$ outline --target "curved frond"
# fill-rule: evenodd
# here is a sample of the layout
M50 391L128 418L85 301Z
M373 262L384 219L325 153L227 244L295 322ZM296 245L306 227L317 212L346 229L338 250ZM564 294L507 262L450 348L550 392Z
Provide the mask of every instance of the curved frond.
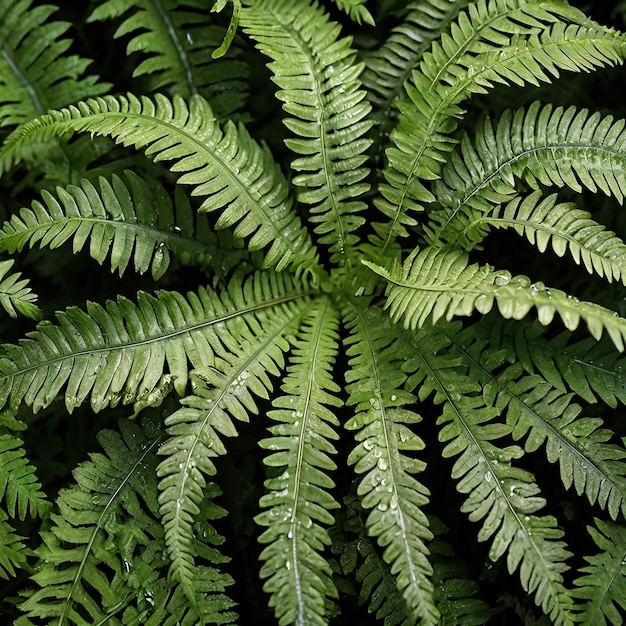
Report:
M468 341L468 334L460 333L452 339L456 348L466 362L470 376L481 384L483 397L505 415L514 440L525 439L524 448L530 453L545 445L548 461L559 465L561 480L567 490L573 486L579 496L584 493L590 502L608 510L614 520L620 512L626 511L626 452L622 446L612 442L614 434L604 426L601 418L580 416L581 407L573 401L573 394L563 393L537 375L526 375L521 364L517 363L501 369L502 355L500 351L481 352L481 342Z
M28 514L32 516L46 516L49 509L49 502L47 501L35 474L35 469L26 456L22 440L10 434L2 434L0 438L0 500L10 516L24 520Z
M269 66L274 74L273 79L281 89L276 96L284 102L283 108L290 116L283 121L296 138L287 138L286 143L299 157L290 165L297 173L292 182L303 190L298 193L298 201L310 207L310 221L316 225L315 232L322 236L320 241L330 246L331 260L342 263L352 252L358 240L354 232L365 221L358 214L367 207L360 198L370 187L364 180L369 170L363 166L367 158L365 152L372 141L364 136L373 124L367 117L372 107L366 102L359 78L364 64L356 62L356 53L351 47L351 38L339 38L341 28L316 6L306 6L292 0L261 0L242 10L241 21L244 31L257 41L259 49L274 60Z
M193 186L192 195L204 198L199 211L220 213L216 228L233 227L237 237L250 237L248 245L251 250L266 248L265 265L281 269L291 264L297 268L316 265L316 254L309 236L293 208L287 183L269 153L252 139L243 126L227 122L222 130L206 100L196 95L188 103L178 96L172 101L158 94L153 100L127 96L92 99L66 109L52 112L20 127L9 137L0 151L0 170L5 169L31 152L41 141L57 136L67 138L77 131L112 137L118 143L144 150L155 161L169 161L170 171L182 173L177 182Z
M260 557L264 562L260 576L267 579L263 589L271 594L270 605L274 607L279 624L296 624L300 626L327 624L330 602L337 594L330 566L322 552L331 542L326 528L335 522L331 510L340 507L329 492L335 485L326 473L337 468L329 455L337 453L331 441L338 438L335 428L340 424L330 407L340 407L342 403L335 395L341 388L332 379L332 369L338 349L337 314L325 298L308 311L297 333L293 351L281 389L285 393L272 401L274 408L267 415L279 424L269 427L272 436L259 443L271 453L263 461L278 474L265 482L269 492L261 498L260 504L265 510L255 518L256 522L266 528L258 540L265 545Z
M619 608L626 609L626 531L622 525L595 519L596 527L589 526L588 530L597 547L601 550L600 554L585 558L588 564L581 568L581 576L573 582L577 587L573 593L574 597L585 600L584 610L576 616L576 622L589 626L606 626L610 624L617 626L622 623L623 618Z
M408 390L418 389L422 398L434 393L435 404L443 404L442 414L437 422L441 427L439 438L446 445L442 453L446 457L457 457L452 469L452 478L458 481L457 489L468 496L461 510L469 515L470 521L483 522L478 537L479 541L491 540L489 558L494 561L506 554L509 573L519 570L523 589L535 595L535 601L556 625L570 625L573 603L564 585L563 574L568 568L565 562L570 555L561 539L563 535L554 517L536 515L546 504L531 473L512 464L523 455L523 450L515 445L501 447L498 441L513 432L514 427L494 421L499 411L485 403L480 384L459 370L458 360L446 350L450 340L435 335L430 328L422 330L410 341L417 354L405 364L404 369L412 374L407 383Z
M424 204L436 200L426 182L440 178L442 165L457 142L452 134L465 111L458 105L473 94L484 93L495 84L539 84L559 75L560 70L579 71L620 63L626 53L626 41L615 31L596 25L565 3L508 2L478 2L472 5L451 25L450 36L433 45L432 51L424 55L419 72L413 72L411 84L407 84L408 100L400 105L401 113L398 126L392 135L394 146L387 150L388 165L384 172L386 181L379 189L383 197L376 205L391 220L376 229L385 248L396 236L407 236L406 226L415 224L415 219L407 212L422 210ZM583 25L562 23L559 17L582 21Z
M40 319L41 313L39 307L35 304L38 300L37 296L28 285L28 281L21 278L21 273L9 273L15 262L12 258L4 261L0 261L0 306L13 318L17 318L18 313L35 320Z
M535 102L528 107L505 112L495 124L487 117L477 127L474 143L466 136L441 172L442 178L436 187L437 199L445 207L443 215L437 216L431 239L447 238L446 229L450 226L455 231L456 212L462 211L475 220L516 195L515 180L521 178L532 187L537 187L539 183L549 186L567 186L576 191L586 188L594 192L601 191L622 203L626 162L626 121L573 107L565 108Z
M541 324L548 325L557 313L569 331L577 328L581 319L585 322L590 333L598 340L605 330L619 351L624 351L626 336L626 321L614 312L594 303L580 301L560 290L548 288L539 282L533 283L523 275L512 277L508 271L496 270L488 265L468 264L468 257L464 252L426 248L421 251L415 250L406 260L402 267L396 264L390 271L365 261L364 264L388 281L386 306L394 320L404 318L405 327L415 328L424 324L432 315L433 323L445 316L448 321L457 315L469 316L475 311L485 314L496 304L501 315L506 318L523 319L534 306Z
M0 233L0 251L13 253L26 247L55 248L71 241L74 254L86 247L91 257L101 264L109 257L112 272L118 270L120 277L130 264L138 274L149 271L156 281L165 273L170 263L170 251L184 263L223 270L222 263L234 265L241 260L241 252L235 250L225 258L218 239L209 229L206 215L195 215L188 198L181 194L176 196L174 204L163 187L156 180L148 181L128 170L123 177L113 175L110 181L103 177L99 178L97 186L88 180L83 180L80 186L57 187L55 195L43 190L41 201L35 201L30 208L23 208L4 224Z
M402 340L382 314L373 308L361 307L361 301L347 300L344 316L350 333L346 340L350 368L346 373L347 406L353 406L355 414L346 424L346 428L355 431L356 446L347 458L359 476L358 494L363 508L369 511L366 523L367 531L384 550L383 559L390 565L391 573L397 577L397 586L403 595L410 618L423 624L439 624L439 615L434 602L431 565L426 544L432 537L422 507L428 502L429 492L413 475L424 470L426 464L411 455L424 448L424 443L410 428L421 420L420 416L405 407L416 399L401 389L405 377L398 366L403 356Z
M50 19L57 8L51 5L34 6L31 0L16 2L3 0L0 4L0 40L2 44L0 51L0 126L15 126L53 109L64 107L77 100L100 95L109 89L109 85L97 82L97 77L83 75L91 62L74 54L66 54L72 43L71 39L63 37L70 27L69 23Z
M230 292L218 293L208 289L201 289L184 297L178 293L161 291L155 297L140 291L137 304L121 296L116 302L110 301L104 306L89 302L86 311L73 307L57 314L59 326L46 320L17 345L4 345L0 365L0 407L7 403L16 408L23 400L36 411L51 404L60 393L69 412L89 398L94 412L109 406L149 400L173 388L181 397L185 394L189 369L211 367L220 355L224 345L219 330L229 323L236 324L241 319L252 318L264 309L280 306L291 301L306 300L305 294L285 276L267 273L250 279L242 286L233 284Z
M162 527L158 518L157 493L155 470L158 460L156 450L163 437L156 424L145 422L142 429L132 422L124 421L120 423L121 432L107 430L100 432L98 439L105 452L91 455L91 460L81 464L75 472L76 484L60 492L52 518L53 527L43 533L44 543L35 551L40 560L32 579L38 588L30 590L20 607L29 618L54 618L59 626L68 624L103 623L120 613L137 616L134 623L155 624L166 616L197 618L166 580L167 563L162 558L164 546ZM229 623L234 615L228 612L233 603L219 592L212 591L214 595L204 609L214 609L213 614L201 617L224 620L216 623ZM232 579L221 572L217 578L213 567L198 568L198 586L208 593L210 577L215 577L213 591L233 583ZM225 560L213 547L216 564ZM118 550L112 552L107 544L114 544ZM59 577L58 565L64 569Z
M626 283L626 244L612 232L591 218L591 213L576 209L573 203L558 203L556 194L544 197L542 191L536 191L524 197L518 196L504 206L499 206L487 213L481 213L463 208L458 211L443 234L441 228L435 228L440 241L445 234L447 245L459 246L468 250L477 247L491 228L510 228L524 237L540 251L545 252L549 245L559 258L568 252L577 264L582 264L589 273L595 273L611 282L615 279ZM431 216L433 223L449 219L443 211L434 211ZM454 241L449 240L452 234Z
M248 70L246 63L240 60L238 46L230 46L228 57L217 64L206 50L215 50L224 38L226 26L216 23L215 13L208 10L205 0L107 0L96 7L88 19L92 22L124 17L113 36L128 39L126 49L128 54L138 54L141 61L134 69L133 77L147 76L150 89L155 92L167 87L170 94L178 94L187 98L199 93L208 99L217 115L223 117L231 114L241 107L246 97Z
M157 468L159 479L159 505L165 531L165 542L171 561L171 575L182 585L190 599L194 599L194 554L191 546L193 535L192 525L199 512L206 485L206 476L214 475L216 471L212 458L226 452L221 436L234 437L237 433L232 419L248 422L250 414L259 412L252 394L266 399L272 388L271 375L277 376L284 368L284 353L290 347L285 335L292 334L308 304L306 298L297 302L285 303L269 311L258 310L246 319L240 318L232 321L229 332L221 331L220 336L223 347L210 366L192 373L192 394L183 399L181 408L166 418L165 423L169 437L160 448L159 454L166 457Z

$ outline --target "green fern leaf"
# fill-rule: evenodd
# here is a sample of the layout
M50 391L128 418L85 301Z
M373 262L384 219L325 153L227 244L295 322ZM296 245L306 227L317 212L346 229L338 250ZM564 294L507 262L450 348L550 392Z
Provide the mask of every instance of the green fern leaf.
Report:
M21 278L21 273L9 273L15 262L12 258L11 260L0 261L0 306L13 318L17 318L18 313L36 320L41 318L41 312L39 308L36 304L37 296L28 285L28 281Z
M407 211L420 211L424 204L434 201L435 197L425 183L440 177L442 164L457 142L452 135L464 110L458 105L474 93L484 93L495 84L539 84L559 75L559 70L578 71L620 63L626 51L626 42L615 32L596 25L564 3L489 2L483 1L470 6L451 27L450 36L433 46L432 51L424 55L419 71L412 74L412 84L407 84L408 102L400 104L401 112L398 126L392 135L394 146L387 151L389 163L384 173L387 182L379 188L383 198L376 204L391 221L377 230L385 249L396 235L407 236L406 226L414 223ZM558 21L559 17L582 21L585 25L569 24ZM527 34L520 34L520 25L527 26Z
M159 454L166 457L157 468L160 492L159 501L165 532L166 546L172 562L171 575L182 585L190 599L195 598L194 571L194 556L191 546L193 520L198 515L206 483L205 476L215 474L216 470L211 458L227 452L219 436L233 436L237 434L232 418L247 422L250 414L258 411L251 392L266 399L273 386L268 374L278 375L284 367L283 354L289 346L285 336L299 319L308 305L307 298L298 301L275 306L273 312L257 307L255 314L246 319L233 319L229 333L223 329L219 339L229 351L218 355L208 368L197 371L192 377L193 394L182 399L183 406L165 420L169 437L159 450Z
M32 579L40 588L30 591L20 607L29 618L55 618L57 624L113 623L158 624L166 623L165 616L169 613L181 619L198 618L181 601L165 578L167 564L162 559L164 545L162 527L158 519L157 490L155 472L158 459L156 451L163 437L157 425L146 422L143 430L127 420L120 424L121 433L105 430L100 433L99 440L105 452L91 455L91 460L80 465L75 473L76 485L62 491L57 502L58 511L52 514L53 528L43 533L44 543L35 551L40 560ZM233 603L217 597L215 605L221 607L215 616L206 616L215 623L230 623L233 615L227 612ZM198 587L208 592L211 577L218 579L209 567L197 569ZM217 564L225 559L212 547L209 553ZM230 577L220 573L222 586L232 584ZM134 623L117 616L135 615L138 619ZM154 621L155 613L163 621ZM63 566L62 575L55 568ZM110 543L117 549L111 552Z
M423 55L433 40L438 37L450 22L468 2L468 0L419 0L408 5L407 14L401 24L393 29L384 44L367 57L365 69L362 76L363 84L367 87L369 98L381 114L381 122L384 126L386 117L395 118L392 102L406 99L404 84L410 77L411 73L418 65Z
M460 251L443 251L436 248L426 248L421 251L415 250L407 259L402 267L396 266L390 271L364 260L365 265L388 281L386 306L390 311L393 320L404 318L405 327L415 328L422 325L430 318L435 322L444 316L448 321L457 314L467 316L477 311L483 314L489 312L495 303L504 318L522 319L533 306L537 309L538 320L545 325L550 324L557 313L569 331L577 328L581 319L586 322L589 332L598 340L605 330L619 351L623 351L626 337L626 321L615 313L594 303L583 302L556 289L549 289L541 283L531 283L527 277L521 275L513 277L506 271L497 271L490 266L468 265L468 256Z
M596 519L596 528L588 526L589 533L602 553L586 558L588 564L580 569L582 575L574 581L577 588L573 591L574 596L586 601L584 610L576 618L576 622L591 626L605 626L609 623L616 626L622 623L623 617L618 608L626 609L626 530L621 525Z
M334 520L330 510L340 506L328 492L335 485L325 472L337 469L329 455L337 452L329 440L339 438L334 429L339 423L329 407L340 407L342 402L333 395L341 389L332 379L332 367L338 350L337 315L328 301L323 300L307 313L297 334L292 357L281 389L285 394L273 400L274 409L267 416L280 423L269 428L273 436L262 441L260 446L271 451L264 464L281 472L265 482L269 492L261 498L260 505L266 509L254 519L266 528L258 540L265 545L260 557L264 562L260 575L267 580L263 588L271 594L270 606L274 606L279 624L326 625L330 598L337 597L337 591L331 577L331 567L320 551L331 542L325 526L333 525Z
M83 76L91 62L78 56L65 54L72 44L71 39L63 38L70 26L67 22L54 21L49 18L56 12L56 7L49 5L32 6L32 1L14 2L10 0L1 0L0 5L0 39L2 46L0 53L0 126L15 126L53 109L60 108L80 99L97 96L109 90L110 85L98 82L95 76Z
M599 191L623 201L623 173L626 168L626 139L625 122L595 113L591 116L586 109L555 107L534 102L529 108L504 113L495 125L487 117L478 125L474 146L466 136L461 143L461 155L455 152L442 171L442 180L435 186L438 201L447 208L442 215L435 216L436 224L430 228L435 232L429 237L432 241L449 238L446 229L450 226L455 230L456 212L465 212L470 220L479 219L493 207L516 196L515 180L521 178L532 187L543 185L567 186L576 191L586 188L594 192Z
M315 249L292 206L287 184L267 150L260 147L242 127L228 122L222 131L207 101L198 96L192 98L188 105L181 97L175 97L172 102L159 94L152 100L130 96L117 98L112 96L82 102L75 106L48 114L20 127L8 138L0 152L0 172L28 154L41 141L56 136L67 137L77 131L112 137L116 142L142 149L155 161L170 161L170 170L182 173L177 182L194 186L192 194L203 198L200 212L221 212L215 228L235 226L235 235L241 237L250 236L249 248L255 250L267 247L265 265L281 269L290 264L296 267L316 265Z
M23 400L36 411L50 405L62 391L67 409L71 411L89 397L93 410L140 401L157 389L166 390L171 383L178 396L183 396L187 387L189 364L194 368L211 367L224 346L217 329L227 321L254 316L259 311L303 298L303 292L285 276L266 273L232 289L231 293L216 294L213 290L202 289L185 297L175 292L158 292L156 298L140 291L137 305L122 297L104 306L88 302L86 311L73 307L57 314L59 326L44 320L20 345L4 345L4 354L0 360L0 407L7 403L16 408Z
M5 511L0 508L0 577L6 580L13 579L16 575L16 569L20 569L26 566L27 562L26 557L26 546L21 542L24 538L16 535L14 530L7 521L8 517Z
M535 324L516 324L515 328L506 321L489 320L489 336L492 340L493 349L506 349L507 361L519 360L529 374L538 373L556 388L564 392L569 389L589 403L596 403L599 398L610 407L615 408L619 403L626 404L626 363L623 357L616 353L612 344L603 338L598 341L590 337L575 341L570 333L566 331L554 337L545 337L545 328Z
M101 264L109 257L112 271L117 271L121 277L131 262L136 272L143 273L150 271L155 281L162 277L170 264L170 251L174 252L183 263L199 265L203 267L218 266L214 259L221 257L220 242L210 231L205 216L194 216L192 207L185 196L177 194L175 205L158 181L148 181L127 170L123 178L115 175L109 181L101 176L97 187L87 180L82 181L80 187L57 188L56 195L42 191L42 201L35 201L30 209L24 208L5 223L0 233L0 251L14 252L33 246L56 248L71 240L74 254L87 247L91 257ZM241 254L234 250L225 261L234 265L240 260Z
M150 90L157 92L167 88L169 92L188 98L199 93L209 100L213 109L219 117L230 115L242 106L246 97L246 82L249 72L246 64L237 58L240 54L237 46L230 46L228 59L221 59L219 65L206 55L206 50L217 48L224 37L225 31L223 25L214 23L215 19L202 0L108 0L95 8L88 21L92 22L125 17L113 35L117 38L129 38L126 50L129 56L139 54L141 61L133 70L133 77L148 76Z
M457 334L452 341L468 365L470 376L481 383L485 400L497 408L499 414L506 413L507 423L512 427L512 435L515 440L525 439L525 450L530 453L545 445L548 462L559 464L561 480L566 488L574 487L578 495L585 493L591 504L597 503L608 510L613 519L626 508L626 452L621 446L610 442L613 433L603 427L601 418L580 417L581 407L572 401L574 396L555 389L538 375L525 376L521 364L516 363L495 374L502 364L502 354L498 351L480 353L481 341L466 345L468 334Z
M0 435L0 498L3 502L4 507L11 516L24 520L28 514L34 517L38 516L43 517L47 515L49 509L49 505L41 488L41 484L37 482L34 468L26 457L26 453L22 446L24 442L10 434Z
M457 489L468 496L461 510L468 513L470 521L483 521L478 537L480 541L491 540L490 559L494 561L507 554L507 569L512 573L519 568L522 587L535 595L535 601L556 625L564 626L571 623L572 601L563 585L563 573L568 569L565 562L570 555L561 539L563 533L558 527L554 517L535 515L545 504L532 475L511 463L523 455L523 450L515 445L500 447L496 442L512 432L511 426L493 421L498 411L486 404L479 383L459 371L458 359L443 350L450 344L447 338L433 336L432 328L419 332L411 341L418 355L405 363L404 369L412 374L407 383L407 389L419 389L420 397L424 398L433 393L435 404L443 404L443 411L437 423L442 427L438 438L446 445L442 453L444 457L456 457L451 476L458 481Z
M363 136L373 125L366 117L372 108L365 100L365 92L360 89L359 75L364 64L355 62L356 52L350 48L351 38L339 39L340 27L317 7L306 7L303 20L303 4L290 0L264 0L242 10L241 21L244 31L258 42L258 47L274 61L269 65L274 75L273 79L281 89L276 96L284 102L283 109L292 116L283 121L296 137L287 139L286 143L299 157L290 165L297 174L292 182L303 189L297 196L302 204L310 205L311 222L317 224L315 232L322 235L320 242L330 245L331 261L341 262L352 252L357 240L354 231L365 222L358 214L367 207L359 198L370 188L364 180L369 170L362 166L368 157L364 154L371 142Z
M465 208L459 210L443 228L436 228L438 239L444 234L448 243L468 250L476 247L488 233L489 228L512 228L544 253L549 244L558 256L563 256L568 250L576 264L582 264L589 273L596 273L609 281L616 280L626 281L626 246L622 240L593 220L588 212L577 210L573 203L558 203L556 194L544 197L540 191L536 191L525 197L517 197L503 207L496 208L488 213L474 213L464 220ZM434 211L433 221L439 222L441 211ZM448 240L454 231L454 242ZM450 220L450 216L444 215L443 219Z
M349 463L355 466L356 473L365 475L359 481L358 492L362 506L370 511L366 523L367 530L384 549L383 558L389 564L406 603L408 614L414 622L421 619L423 624L437 624L439 616L433 600L432 570L425 542L432 538L426 517L421 509L428 501L429 491L414 478L413 474L423 471L425 463L405 453L423 450L424 443L409 427L422 419L417 414L403 407L414 402L414 397L400 388L405 378L397 366L400 361L401 341L387 320L372 308L364 309L359 303L348 300L344 314L350 334L347 340L350 369L346 374L348 397L347 405L354 406L355 414L345 426L354 431L357 444L348 457Z
M355 22L360 25L363 23L372 26L376 25L374 19L365 6L367 0L333 0L339 9L343 11Z

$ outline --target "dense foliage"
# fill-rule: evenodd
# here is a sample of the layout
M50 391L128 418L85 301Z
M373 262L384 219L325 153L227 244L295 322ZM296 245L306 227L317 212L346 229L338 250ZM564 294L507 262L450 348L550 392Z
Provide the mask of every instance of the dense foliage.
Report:
M0 568L3 623L165 625L252 623L310 626L334 621L393 625L480 624L621 624L626 614L626 252L623 201L626 194L626 110L622 101L626 37L619 31L626 5L608 11L558 0L217 0L94 0L86 3L0 0L0 332Z

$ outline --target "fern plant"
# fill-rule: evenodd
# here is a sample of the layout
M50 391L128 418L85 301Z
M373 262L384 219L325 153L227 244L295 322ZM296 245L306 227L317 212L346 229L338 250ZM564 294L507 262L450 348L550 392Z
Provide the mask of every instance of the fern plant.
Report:
M94 0L84 7L0 0L0 210L0 304L3 311L0 361L0 574L6 581L1 613L17 625L278 623L306 626L339 620L400 625L531 623L621 624L626 611L626 369L626 246L620 205L626 195L626 112L614 95L623 78L626 38L619 30L621 16L592 16L563 0L418 0L407 5L383 0L232 0Z

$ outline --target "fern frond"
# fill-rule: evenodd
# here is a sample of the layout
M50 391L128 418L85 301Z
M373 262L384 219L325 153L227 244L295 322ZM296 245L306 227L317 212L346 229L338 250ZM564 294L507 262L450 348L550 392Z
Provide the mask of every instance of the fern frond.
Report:
M208 289L201 289L184 297L176 292L158 292L156 297L140 291L137 304L121 297L115 302L110 301L104 306L89 302L86 311L73 307L57 314L59 326L45 321L17 345L5 345L0 364L0 407L7 403L16 408L23 400L36 411L51 404L61 393L69 412L89 398L94 412L109 406L140 401L171 387L182 397L187 386L189 365L193 368L212 367L223 349L223 342L218 331L226 322L236 323L238 319L251 318L263 310L282 306L291 301L306 301L305 294L285 276L265 273L220 294Z
M574 597L585 600L584 610L576 616L576 622L591 626L605 626L609 623L616 626L622 623L623 615L618 608L626 609L626 531L622 525L595 519L596 527L589 526L588 531L602 553L584 559L589 563L580 569L581 576L573 582L577 587L573 593Z
M392 135L394 146L387 151L389 163L384 172L387 182L379 187L383 198L376 204L391 221L376 228L384 248L397 236L407 236L406 225L415 224L414 218L407 211L422 211L424 203L434 202L435 197L425 183L440 177L442 164L458 141L451 135L457 127L457 120L465 113L459 104L473 94L484 93L495 84L539 84L559 75L559 70L588 71L593 68L621 63L626 51L626 41L614 31L595 25L585 18L584 25L568 24L557 20L564 11L568 18L576 18L579 14L564 3L522 3L512 2L479 2L469 8L470 17L463 11L451 26L450 37L437 44L424 56L419 71L412 74L413 84L407 84L408 100L400 105L401 113L398 126ZM525 25L528 34L519 34Z
M265 464L280 473L265 482L268 492L259 503L266 509L254 519L266 528L258 540L265 545L260 557L264 562L260 576L267 579L263 589L271 594L270 605L274 607L279 624L320 625L327 624L328 606L337 594L329 563L320 552L331 543L326 527L333 524L334 518L330 511L340 506L328 492L335 485L326 473L337 468L329 455L337 452L330 441L338 438L335 428L340 423L329 407L341 407L341 402L334 394L341 389L332 379L332 368L338 350L337 315L329 301L322 300L307 313L296 336L293 352L281 390L285 393L273 400L274 409L267 416L280 423L270 427L271 437L261 441L261 446L272 452L265 458Z
M446 236L445 229L453 222L458 211L463 210L473 218L490 211L494 205L505 202L516 196L515 179L522 179L529 185L536 188L539 184L562 187L567 186L576 191L586 188L594 192L601 191L622 203L626 162L626 138L625 121L574 107L564 108L535 102L528 107L505 112L495 124L487 117L478 125L474 145L466 135L461 142L460 153L455 151L441 173L442 179L435 185L438 201L447 208L445 217L438 216L433 240Z
M351 38L339 38L341 28L316 6L306 6L292 0L264 0L242 10L241 21L244 31L257 41L262 52L274 60L269 66L274 74L273 79L281 89L276 96L284 102L283 108L290 116L283 121L297 138L287 138L286 143L299 157L290 165L297 173L292 182L303 190L298 193L299 202L310 206L310 221L317 225L313 231L321 235L320 242L330 245L332 262L342 262L352 253L357 241L355 230L365 222L358 214L367 207L360 198L370 187L364 182L369 170L363 166L367 158L365 152L372 141L363 137L373 124L367 118L371 108L358 79L364 64L356 62L356 53L351 47Z
M524 197L518 196L503 207L498 207L488 213L466 212L465 207L459 210L443 233L441 228L435 228L440 243L443 234L446 238L446 245L456 245L468 250L477 247L491 228L511 228L522 235L542 253L550 245L555 254L561 258L567 251L577 264L582 264L589 273L595 273L611 282L615 279L626 283L626 246L621 239L591 218L590 213L576 209L574 203L558 203L556 194L544 197L542 191L536 191ZM431 215L431 222L438 223L449 218L443 211L434 211Z
M47 515L49 508L49 503L41 489L41 485L37 480L34 467L30 464L23 447L23 441L11 434L2 434L0 438L0 500L3 504L3 508L13 517L17 517L23 521L29 513L33 517L43 517Z
M63 37L70 27L69 23L50 19L57 9L51 5L34 6L31 0L20 1L4 0L0 3L0 39L2 46L0 53L0 126L15 126L53 109L64 107L78 100L97 96L109 90L110 85L98 82L97 77L83 75L91 62L74 54L66 54L73 41Z
M0 172L26 156L43 140L58 136L66 138L78 131L107 136L122 144L144 150L155 161L169 161L171 172L183 172L177 182L193 186L192 195L203 197L200 212L220 212L215 228L235 226L234 232L237 237L250 237L248 244L251 250L269 247L265 254L265 266L281 269L291 264L297 267L316 265L316 254L309 236L293 208L286 181L273 161L268 150L261 147L252 139L243 126L227 122L222 130L206 100L196 95L188 103L178 96L172 101L158 94L153 100L128 96L92 99L66 109L52 112L20 127L8 138L0 152Z
M40 319L42 313L36 304L37 300L37 296L28 285L28 281L21 278L21 273L9 273L15 262L12 258L4 261L0 261L0 306L13 318L17 318L18 313L35 320Z
M469 514L470 521L483 521L478 537L479 541L491 540L490 559L494 561L507 554L507 569L512 573L519 568L522 587L535 595L535 601L555 624L563 626L571 623L572 602L563 583L563 574L568 568L565 562L570 555L561 539L563 535L554 517L535 515L546 504L532 475L511 463L523 455L523 450L515 445L500 447L497 442L512 432L513 426L493 421L499 412L486 404L479 384L459 370L459 360L446 349L450 339L434 336L430 328L421 330L411 341L417 355L405 364L404 369L412 374L407 383L408 390L418 389L422 399L433 393L435 404L443 404L442 414L436 423L442 427L438 438L446 445L442 453L444 457L456 457L451 476L458 481L457 489L468 496L461 510Z
M8 522L8 517L5 511L0 508L0 577L6 580L14 578L16 574L16 569L21 569L27 564L26 553L26 545L22 543L23 537L18 536Z
M503 320L498 321L490 320L489 335L493 349L506 349L507 361L519 360L529 374L538 373L556 388L564 392L569 389L589 403L596 403L599 398L610 407L615 408L619 403L626 404L626 362L623 356L616 353L612 344L603 337L598 341L590 337L575 341L567 330L552 338L544 337L544 328L539 325L516 324L515 328Z
M219 251L219 241L211 232L205 216L195 215L187 197L178 194L174 204L163 187L155 180L149 182L128 170L123 177L114 175L110 181L103 177L99 178L97 186L85 179L80 186L57 187L55 195L42 191L42 201L34 201L31 208L24 208L3 225L0 235L0 251L19 252L26 246L56 248L71 240L74 254L86 247L91 257L101 264L110 259L111 270L123 275L130 263L139 274L149 271L155 280L160 279L169 267L171 250L186 264L196 264L206 268L220 265L223 251ZM234 250L224 261L235 263L241 258ZM213 261L220 257L220 264Z
M142 61L134 68L133 77L147 76L150 89L156 92L167 88L171 94L178 94L187 98L199 93L209 100L213 109L220 118L229 115L241 107L246 97L248 70L247 64L238 59L238 47L231 46L228 57L217 64L206 51L218 48L225 34L224 26L215 23L214 13L207 10L206 2L198 0L108 0L95 8L88 21L102 21L114 18L124 18L114 33L115 38L129 37L126 49L128 54L139 54Z
M586 322L587 327L592 336L598 340L605 330L619 351L625 350L626 321L614 312L594 303L580 301L560 290L547 288L541 282L533 283L523 275L512 277L508 271L495 270L490 266L469 265L467 255L460 251L443 251L436 248L427 248L411 253L402 267L396 264L390 271L366 261L362 262L368 267L388 281L386 307L395 321L403 317L406 327L415 328L424 324L430 316L434 322L445 316L448 321L456 315L469 316L475 311L485 314L496 304L502 317L520 320L526 316L531 308L536 307L539 323L548 325L557 313L568 330L576 329L581 319Z
M368 0L333 0L339 9L343 11L355 22L360 25L364 23L371 26L375 26L375 22L365 5Z
M402 23L394 28L383 45L366 58L366 66L362 76L363 84L368 88L368 97L382 116L381 123L384 124L387 117L395 118L392 105L395 101L405 99L404 85L433 40L439 36L469 0L419 0L409 4L406 15Z
M584 493L590 502L608 510L614 520L621 511L626 511L626 452L622 446L610 442L614 435L611 431L602 427L602 419L595 417L580 417L581 407L573 401L573 395L555 389L538 375L526 375L521 364L516 363L496 373L502 364L501 353L497 351L481 353L481 342L468 342L467 334L460 333L452 341L468 366L470 376L481 383L485 399L502 413L506 413L506 421L512 429L512 435L515 440L525 439L524 446L527 452L532 452L545 445L548 462L559 464L560 476L566 489L574 487L579 496Z
M383 315L372 308L361 308L360 301L347 300L344 316L350 333L346 340L350 368L346 374L348 398L347 405L354 407L355 415L346 423L346 428L354 431L357 444L347 459L361 476L358 491L362 506L370 511L366 523L367 530L384 550L383 559L388 563L406 602L408 613L412 620L425 624L437 624L439 617L433 598L432 572L426 542L432 538L422 507L428 502L429 491L412 476L423 470L426 464L406 453L423 450L424 443L409 427L421 420L419 415L403 407L414 402L414 397L400 389L405 378L398 367L402 356L401 339Z
M214 475L216 470L211 458L227 452L219 436L233 437L237 434L232 418L247 422L250 414L259 411L251 393L266 399L273 386L269 374L278 375L284 368L284 352L290 347L285 335L292 332L309 304L305 298L299 301L283 304L268 312L259 309L247 319L233 319L228 332L223 328L219 336L224 348L208 367L199 370L191 376L193 393L182 400L183 406L165 420L169 439L160 447L159 454L166 457L157 468L159 479L159 504L165 530L165 541L171 561L171 574L182 586L192 601L195 596L194 573L194 554L191 548L192 524L199 511L207 476Z
M165 580L167 563L162 560L164 545L162 527L158 518L157 491L155 471L158 460L156 450L162 439L162 433L156 424L145 422L143 430L132 422L124 421L120 423L121 433L105 430L98 437L105 453L91 454L91 460L80 465L75 472L76 485L61 491L57 503L57 512L52 514L53 527L43 533L44 543L35 551L40 560L32 579L39 588L28 592L28 598L19 606L28 617L52 619L60 626L66 624L104 623L117 615L136 614L142 624L166 623L153 620L153 612L178 614L180 618L198 618L188 607L181 610L180 598L173 602L173 589ZM230 622L232 602L223 600L216 592L216 623ZM198 585L208 591L207 584L211 568L198 568ZM233 580L221 573L221 584L229 585ZM163 605L165 600L171 602L166 611ZM221 562L216 549L215 563ZM108 549L107 544L113 544L117 550ZM211 607L211 601L206 601L206 608ZM115 623L131 623L121 619ZM226 615L219 615L223 609Z

